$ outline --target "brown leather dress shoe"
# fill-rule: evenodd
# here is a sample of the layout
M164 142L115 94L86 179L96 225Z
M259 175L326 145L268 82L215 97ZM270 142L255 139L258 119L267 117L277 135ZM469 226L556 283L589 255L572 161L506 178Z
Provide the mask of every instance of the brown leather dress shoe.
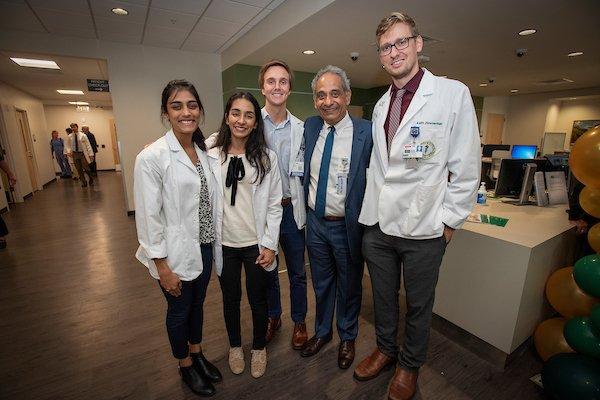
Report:
M306 343L308 338L307 336L306 323L302 322L295 323L292 338L292 346L294 350L301 350Z
M338 365L340 369L348 369L354 361L355 355L355 344L354 340L350 340L346 341L341 341L338 352Z
M411 371L398 367L397 366L395 374L390 383L388 395L388 400L408 400L412 399L416 391L416 387L418 375L417 371Z
M265 337L266 343L269 343L274 337L277 331L281 326L281 319L279 318L275 318L269 317L268 320L267 331Z
M361 361L354 371L354 378L360 381L366 381L376 377L384 370L389 370L395 363L395 359L384 354L376 347L372 354Z
M325 337L320 337L313 336L307 341L300 354L303 357L309 357L314 355L318 353L324 345L331 341L331 336Z

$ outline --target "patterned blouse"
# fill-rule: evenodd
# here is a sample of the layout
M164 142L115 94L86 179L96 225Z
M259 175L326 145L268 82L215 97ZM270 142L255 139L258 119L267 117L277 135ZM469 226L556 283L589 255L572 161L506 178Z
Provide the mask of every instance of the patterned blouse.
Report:
M215 236L212 213L212 209L209 196L206 178L200 160L197 161L196 168L201 180L199 211L199 240L201 244L210 244L215 241Z

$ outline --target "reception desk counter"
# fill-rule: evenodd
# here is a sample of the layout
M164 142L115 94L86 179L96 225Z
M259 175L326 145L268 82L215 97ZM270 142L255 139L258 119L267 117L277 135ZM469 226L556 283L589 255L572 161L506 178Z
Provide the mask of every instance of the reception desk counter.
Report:
M448 247L441 267L434 308L434 313L491 345L508 356L532 335L537 325L551 312L545 299L544 289L547 278L557 268L568 266L572 260L575 232L567 217L565 205L542 207L509 205L496 200L488 200L488 206L476 205L474 212L502 217L510 219L505 227L467 222L461 230L456 231Z

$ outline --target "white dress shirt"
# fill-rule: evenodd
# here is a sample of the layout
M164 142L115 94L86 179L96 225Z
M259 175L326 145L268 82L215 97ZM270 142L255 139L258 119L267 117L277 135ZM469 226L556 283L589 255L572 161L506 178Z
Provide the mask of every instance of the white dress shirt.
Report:
M348 112L344 118L334 125L335 129L334 138L328 176L325 212L325 216L342 217L345 215L345 204L347 184L347 180L351 157L353 134L353 124ZM310 178L308 202L309 207L313 210L315 210L316 194L321 163L326 138L329 132L331 126L325 122L319 134L311 160L310 169ZM343 185L339 188L338 176L342 176L345 181Z
M278 124L274 123L264 107L261 111L264 124L264 135L268 147L276 153L279 164L283 195L284 198L291 198L289 170L291 147L291 137L292 133L290 113L286 111L286 119Z

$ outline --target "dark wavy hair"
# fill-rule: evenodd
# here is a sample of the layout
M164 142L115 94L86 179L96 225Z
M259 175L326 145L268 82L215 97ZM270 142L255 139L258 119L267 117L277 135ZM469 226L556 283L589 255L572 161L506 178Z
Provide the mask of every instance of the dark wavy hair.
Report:
M186 80L181 79L177 79L169 82L163 90L161 100L161 116L163 117L167 115L167 107L168 99L180 90L185 90L191 93L197 101L202 112L202 119L204 116L204 108L197 91L193 84ZM203 134L199 126L192 135L192 140L201 150L206 151L206 147Z
M231 131L226 122L234 101L238 99L244 99L250 102L253 106L257 125L252 131L246 143L245 153L246 157L251 165L259 171L255 181L262 183L265 176L271 169L271 163L267 151L267 147L264 135L264 124L259 103L251 93L242 91L234 93L229 99L226 105L222 122L216 142L216 146L221 147L221 152L224 157L223 163L226 161L231 143Z

